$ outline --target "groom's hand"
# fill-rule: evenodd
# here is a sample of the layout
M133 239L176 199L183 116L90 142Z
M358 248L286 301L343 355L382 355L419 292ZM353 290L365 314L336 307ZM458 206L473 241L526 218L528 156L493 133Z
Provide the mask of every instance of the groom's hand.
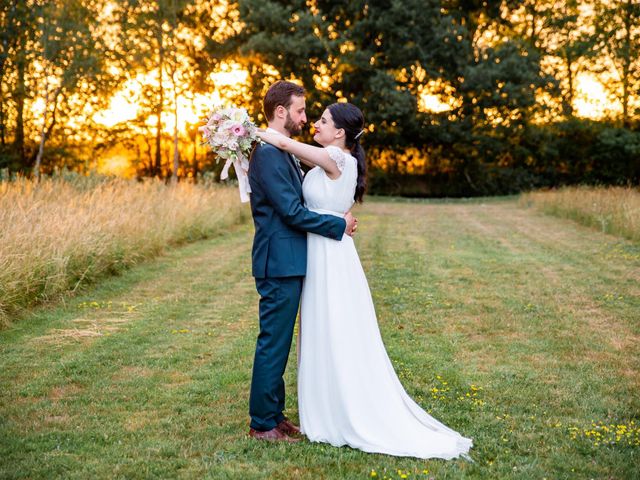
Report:
M358 222L357 218L352 215L350 211L346 213L344 217L346 222L346 226L345 233L349 235L349 236L353 236L354 235L357 228L357 224Z

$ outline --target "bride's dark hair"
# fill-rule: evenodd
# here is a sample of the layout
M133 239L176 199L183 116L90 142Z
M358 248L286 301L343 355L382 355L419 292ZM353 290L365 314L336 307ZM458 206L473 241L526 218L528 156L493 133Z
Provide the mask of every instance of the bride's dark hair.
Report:
M349 103L335 103L327 107L333 120L335 127L339 129L344 129L345 133L345 144L357 161L357 166L358 174L354 200L361 203L366 189L366 184L367 164L364 150L360 143L360 138L362 135L364 127L364 117L362 111L354 105Z

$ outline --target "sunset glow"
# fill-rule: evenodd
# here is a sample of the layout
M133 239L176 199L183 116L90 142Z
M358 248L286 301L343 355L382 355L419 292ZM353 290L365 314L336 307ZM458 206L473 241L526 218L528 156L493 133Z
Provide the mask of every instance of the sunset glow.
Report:
M435 113L439 113L451 110L452 107L450 103L443 102L440 96L426 93L420 95L419 101L419 105L421 110Z
M573 107L577 116L594 120L600 120L617 114L621 111L621 107L617 102L612 101L604 85L594 74L582 73L576 77L576 95L573 103ZM439 113L449 111L456 107L459 101L451 92L447 95L433 93L435 88L432 81L421 87L419 98L419 109L424 112Z
M219 71L210 73L209 78L215 87L209 94L199 94L183 95L178 97L178 113L179 131L184 134L188 126L199 123L214 105L227 104L229 93L237 95L247 88L249 73L236 63L224 63ZM141 98L141 86L158 80L153 72L138 75L124 84L123 88L112 96L108 109L93 113L93 120L107 127L112 127L118 123L131 121L137 118L142 110L139 106ZM618 113L621 109L617 103L611 101L603 84L593 74L583 73L576 77L577 88L573 106L577 116L598 120ZM451 91L444 94L432 92L442 90L431 81L420 87L418 101L420 110L425 112L440 113L452 110L460 101ZM172 108L166 108L162 118L163 130L167 133L173 133L175 120ZM38 97L31 105L31 110L37 118L43 115L44 109L44 99ZM144 121L146 126L152 128L156 126L156 116L150 115ZM163 86L170 92L172 83L166 78Z
M101 161L98 167L98 172L102 174L119 176L121 177L130 178L133 174L129 159L123 155L113 155Z
M209 94L192 94L186 93L178 96L177 105L177 112L180 132L185 134L189 124L198 124L214 105L229 103L228 96L240 94L247 83L249 72L245 70L237 63L223 63L220 70L210 74L209 78L215 87ZM100 124L111 127L121 122L126 122L136 119L142 110L138 105L141 99L141 85L157 84L158 80L156 71L145 74L140 74L126 83L111 99L109 108L95 113L93 119ZM173 134L175 123L172 105L164 111L162 118L163 131ZM172 99L172 85L170 79L164 78L163 85L167 97ZM144 121L145 125L153 128L156 124L157 120L155 115L150 115Z
M420 111L427 112L439 113L451 110L460 104L459 98L455 95L457 91L451 86L441 81L431 80L418 88L419 95L418 100L418 107Z
M129 94L131 90L139 95L139 87L136 93L133 87L135 81L131 81L126 84L124 89L118 92L111 98L109 109L95 113L93 118L96 122L106 126L111 127L121 122L125 122L135 119L138 113L138 107L132 100L133 96Z
M617 103L612 103L608 97L605 87L594 75L587 73L582 73L577 78L576 98L572 104L577 116L598 120L621 111L621 106Z

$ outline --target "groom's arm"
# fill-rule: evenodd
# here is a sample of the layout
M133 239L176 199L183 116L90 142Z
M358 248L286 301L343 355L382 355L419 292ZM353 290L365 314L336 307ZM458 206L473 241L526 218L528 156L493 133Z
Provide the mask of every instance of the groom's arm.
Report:
M344 218L331 215L324 215L313 212L304 207L300 201L299 195L291 181L288 166L286 159L282 158L283 153L272 146L264 146L255 152L251 160L252 178L259 183L273 207L286 224L303 231L318 234L333 239L340 240L345 232L347 224Z

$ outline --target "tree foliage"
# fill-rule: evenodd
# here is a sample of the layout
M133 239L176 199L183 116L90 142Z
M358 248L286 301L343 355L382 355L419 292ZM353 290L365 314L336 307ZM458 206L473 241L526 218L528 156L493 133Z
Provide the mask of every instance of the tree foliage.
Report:
M99 128L84 112L104 107L106 99L116 86L115 78L105 67L110 52L100 36L102 26L94 21L105 4L98 1L69 0L65 1L42 1L10 2L4 6L2 17L6 36L2 38L2 66L0 73L2 80L1 152L0 165L34 169L35 176L39 174L41 160L49 140L56 137L65 141L55 141L49 156L49 166L80 161L85 154L83 143ZM77 131L80 126L87 132L81 136Z
M211 157L198 148L197 121L184 119L180 105L191 104L214 91L245 107L262 123L261 100L271 82L279 78L293 79L306 86L309 118L316 118L329 103L349 100L365 112L372 189L379 192L424 195L472 195L515 192L527 188L579 182L627 183L640 181L639 127L640 107L640 7L635 0L599 0L577 1L533 0L489 2L478 0L288 0L222 0L214 3L201 0L27 0L19 2L0 1L0 167L28 172L41 161L44 172L61 165L90 169L98 156L126 148L139 176L192 177L213 166ZM580 76L588 73L601 78L615 108L598 121L581 118L575 108ZM112 93L134 83L138 116L108 127L96 121L92 113L107 106ZM213 73L231 63L249 72L245 85L220 84Z
M435 189L411 186L405 191L402 180L387 182L389 176L401 177L410 172L410 163L424 165L418 173L452 186L445 193L456 195L503 193L559 182L622 182L639 180L638 153L633 147L620 150L622 137L633 146L639 134L631 129L631 116L623 112L624 131L614 126L575 118L572 106L576 95L576 77L599 48L619 65L621 83L633 84L637 53L627 40L637 38L623 34L610 35L613 28L628 23L630 32L635 32L635 8L624 2L613 2L591 27L579 24L580 2L539 1L505 2L421 0L334 1L292 2L240 0L240 13L246 25L239 38L239 52L257 63L274 65L283 77L296 78L310 90L311 116L319 115L321 107L334 101L348 100L362 107L368 122L367 148L374 159L373 189L403 193L431 194ZM438 113L420 107L424 85L430 85L430 93L452 98L452 107ZM589 132L578 157L566 151L564 141L569 134L580 138L584 132ZM546 95L556 105L555 110L539 100ZM604 158L617 167L608 168ZM562 150L563 158L551 154ZM549 69L548 59L557 59Z

